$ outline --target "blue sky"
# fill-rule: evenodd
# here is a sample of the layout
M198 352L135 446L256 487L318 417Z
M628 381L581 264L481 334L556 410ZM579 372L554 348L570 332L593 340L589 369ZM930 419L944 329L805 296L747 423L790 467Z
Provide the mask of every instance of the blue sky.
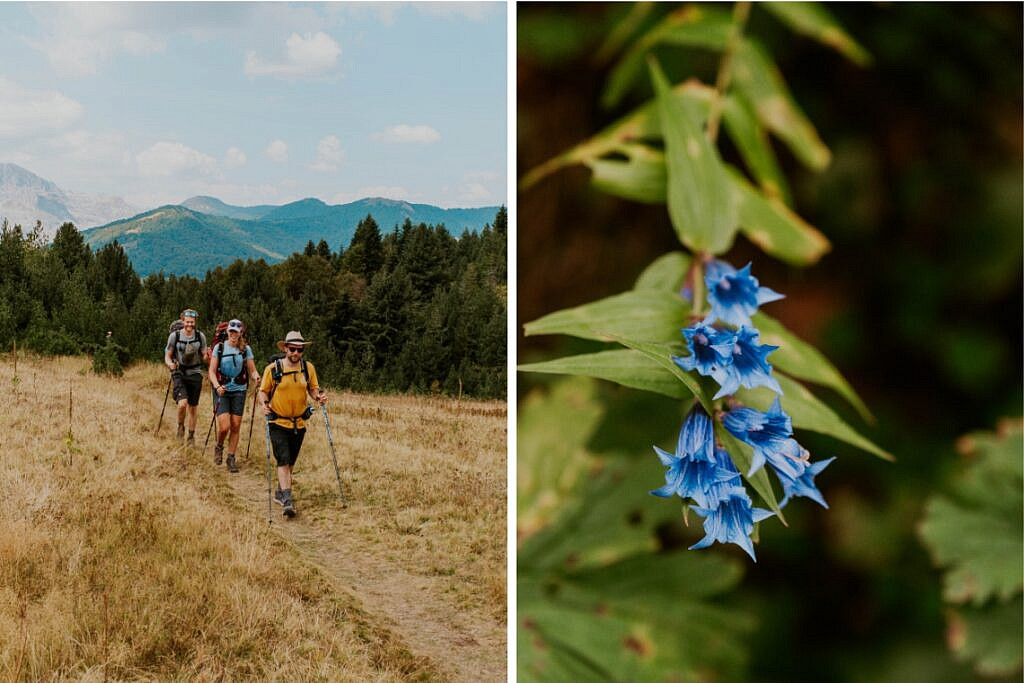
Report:
M144 210L204 193L235 205L279 204L309 196L339 204L372 195L450 207L507 204L506 3L0 3L0 161L18 164L68 190L121 196Z

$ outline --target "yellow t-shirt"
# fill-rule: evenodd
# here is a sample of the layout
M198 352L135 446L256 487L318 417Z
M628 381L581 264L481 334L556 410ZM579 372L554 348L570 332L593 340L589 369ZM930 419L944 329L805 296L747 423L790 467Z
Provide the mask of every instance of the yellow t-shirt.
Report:
M304 420L300 417L307 407L307 402L310 398L308 393L306 379L301 370L301 366L290 371L286 366L286 362L282 360L282 377L270 401L270 408L279 417L271 422L287 428L304 428ZM260 391L269 394L274 384L272 373L275 363L270 363L262 374ZM315 394L319 389L317 376L313 364L307 361L306 366L309 377L309 383L312 387ZM293 424L291 417L297 418Z

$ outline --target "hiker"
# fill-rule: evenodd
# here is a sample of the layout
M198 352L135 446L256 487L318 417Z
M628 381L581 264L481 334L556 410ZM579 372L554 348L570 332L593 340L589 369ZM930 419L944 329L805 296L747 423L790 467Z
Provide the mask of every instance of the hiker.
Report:
M327 403L327 395L319 386L314 366L303 358L304 350L313 342L305 341L300 331L289 331L284 340L277 342L278 348L284 352L284 357L275 360L264 370L258 399L269 422L269 437L277 464L278 488L274 496L275 501L283 507L285 516L291 517L296 513L292 493L292 471L296 461L306 432L305 421L313 413L307 402L307 396L322 405Z
M228 439L227 469L233 473L238 472L235 455L237 448L249 381L255 381L258 385L260 376L256 369L252 350L246 343L243 333L243 323L236 318L227 323L227 339L216 344L212 349L209 370L209 379L216 395L217 444L214 451L214 465L222 465L225 439Z
M170 333L165 349L165 363L171 371L173 386L173 396L178 406L178 423L177 438L182 439L185 434L185 418L187 410L189 420L187 446L195 447L194 435L197 419L197 408L202 387L205 354L207 350L207 342L204 334L196 329L198 315L196 311L189 308L181 312L180 319L183 327Z

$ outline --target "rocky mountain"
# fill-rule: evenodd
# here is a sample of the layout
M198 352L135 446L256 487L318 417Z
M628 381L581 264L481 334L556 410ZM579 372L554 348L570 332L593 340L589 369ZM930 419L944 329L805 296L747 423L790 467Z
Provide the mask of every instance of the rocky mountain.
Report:
M21 225L26 231L35 226L37 220L42 222L45 236L49 239L61 224L68 221L73 222L79 229L105 224L118 219L138 214L140 210L119 197L75 192L62 189L54 183L38 176L18 165L9 163L0 163L0 219L5 219L12 225Z
M83 237L95 250L116 239L123 246L136 271L141 275L162 271L167 274L203 276L207 270L228 265L237 259L262 258L271 264L305 248L307 242L325 240L334 251L349 244L359 221L371 214L385 234L408 219L414 224L444 225L456 237L467 230L476 231L493 222L499 207L449 209L380 198L369 198L342 205L329 205L317 199L309 198L281 206L236 207L211 197L193 197L178 205L160 207L133 217L83 231Z

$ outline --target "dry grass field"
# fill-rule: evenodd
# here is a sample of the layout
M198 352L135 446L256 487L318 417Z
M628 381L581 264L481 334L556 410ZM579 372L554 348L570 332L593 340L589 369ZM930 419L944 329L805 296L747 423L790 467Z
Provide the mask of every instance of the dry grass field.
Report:
M160 434L154 434L167 384L167 373L157 364L136 365L118 380L94 376L87 358L19 358L16 375L10 353L0 356L6 402L0 414L0 483L5 504L0 507L0 680L275 680L364 681L505 680L506 647L506 408L505 403L331 393L329 410L346 503L342 509L321 415L313 418L293 477L298 516L286 521L275 504L268 524L264 442L259 421L246 459L250 401L239 446L240 474L212 465L212 445L200 455L210 417L210 393L204 388L195 452L174 441L174 405L169 403Z

